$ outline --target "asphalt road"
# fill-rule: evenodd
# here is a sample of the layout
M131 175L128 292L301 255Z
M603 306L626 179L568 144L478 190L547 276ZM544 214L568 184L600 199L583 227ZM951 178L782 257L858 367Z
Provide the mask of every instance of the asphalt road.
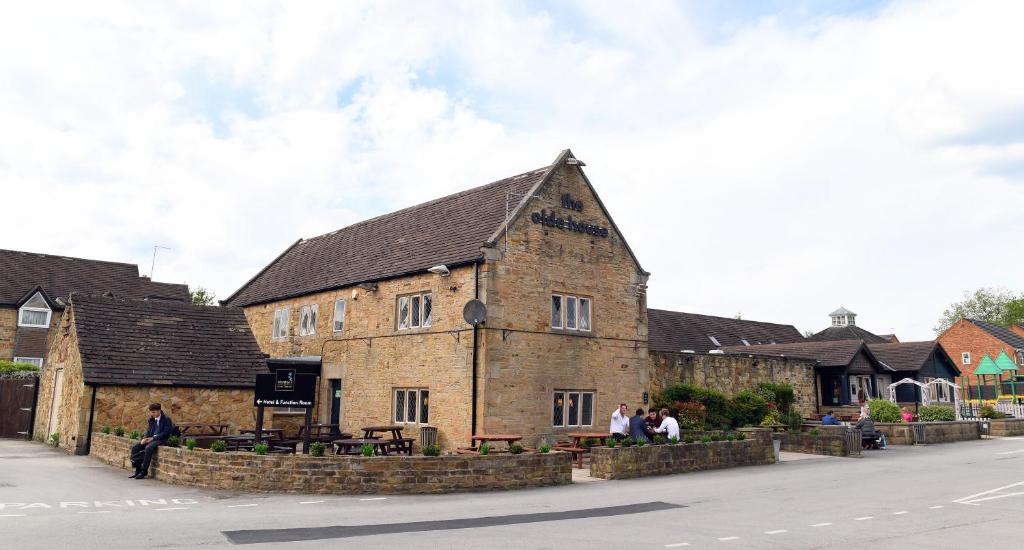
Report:
M921 447L891 447L859 459L813 457L774 465L625 481L597 481L564 487L493 493L400 497L229 494L183 488L153 480L131 481L126 473L85 457L71 457L38 444L0 439L0 549L71 548L78 550L130 548L333 548L347 546L374 548L778 548L958 549L991 545L1010 548L1020 544L1019 520L1024 514L1024 437Z

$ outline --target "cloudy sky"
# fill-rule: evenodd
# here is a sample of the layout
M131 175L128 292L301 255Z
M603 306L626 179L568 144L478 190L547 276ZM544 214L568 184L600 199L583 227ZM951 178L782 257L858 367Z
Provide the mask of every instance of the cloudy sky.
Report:
M132 262L148 274L153 244L168 246L157 258L155 279L206 286L225 298L297 238L314 236L378 214L548 164L562 148L572 147L646 269L651 272L650 306L789 323L803 330L825 328L828 313L842 304L860 314L860 325L876 332L896 332L903 340L928 338L940 312L966 289L992 285L1021 289L1024 188L1024 35L1022 2L600 2L577 2L390 2L270 3L258 2L9 4L0 23L0 196L9 216L0 247Z

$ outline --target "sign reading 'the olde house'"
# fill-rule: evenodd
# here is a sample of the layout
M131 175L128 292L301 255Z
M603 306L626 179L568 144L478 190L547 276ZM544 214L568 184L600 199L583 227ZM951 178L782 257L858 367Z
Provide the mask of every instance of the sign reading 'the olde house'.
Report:
M541 211L532 213L531 217L531 221L536 224L541 224L548 227L554 227L565 230L607 238L609 233L608 229L585 222L574 220L571 215L564 218L542 209ZM568 194L561 195L561 207L579 212L583 212L583 203Z

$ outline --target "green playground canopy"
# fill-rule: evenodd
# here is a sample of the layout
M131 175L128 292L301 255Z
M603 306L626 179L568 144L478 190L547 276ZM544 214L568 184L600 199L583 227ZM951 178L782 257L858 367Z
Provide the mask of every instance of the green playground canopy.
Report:
M1004 350L999 355L994 362L1002 371L1007 371L1016 370L1019 368L1008 355Z
M985 355L976 369L973 374L976 375L1002 375L1002 370L997 365L995 361L993 361L989 355Z

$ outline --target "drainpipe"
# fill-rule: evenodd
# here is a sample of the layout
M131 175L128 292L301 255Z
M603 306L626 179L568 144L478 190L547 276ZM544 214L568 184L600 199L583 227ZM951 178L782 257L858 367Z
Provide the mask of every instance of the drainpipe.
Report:
M478 387L477 381L478 373L478 339L479 327L475 324L473 328L472 353L472 370L471 393L471 436L477 435L477 421ZM480 263L476 262L474 265L474 298L479 300L479 285Z
M84 455L89 455L91 448L91 438L93 430L93 426L96 395L96 386L92 386L92 392L89 410L89 417L86 441L85 450Z

